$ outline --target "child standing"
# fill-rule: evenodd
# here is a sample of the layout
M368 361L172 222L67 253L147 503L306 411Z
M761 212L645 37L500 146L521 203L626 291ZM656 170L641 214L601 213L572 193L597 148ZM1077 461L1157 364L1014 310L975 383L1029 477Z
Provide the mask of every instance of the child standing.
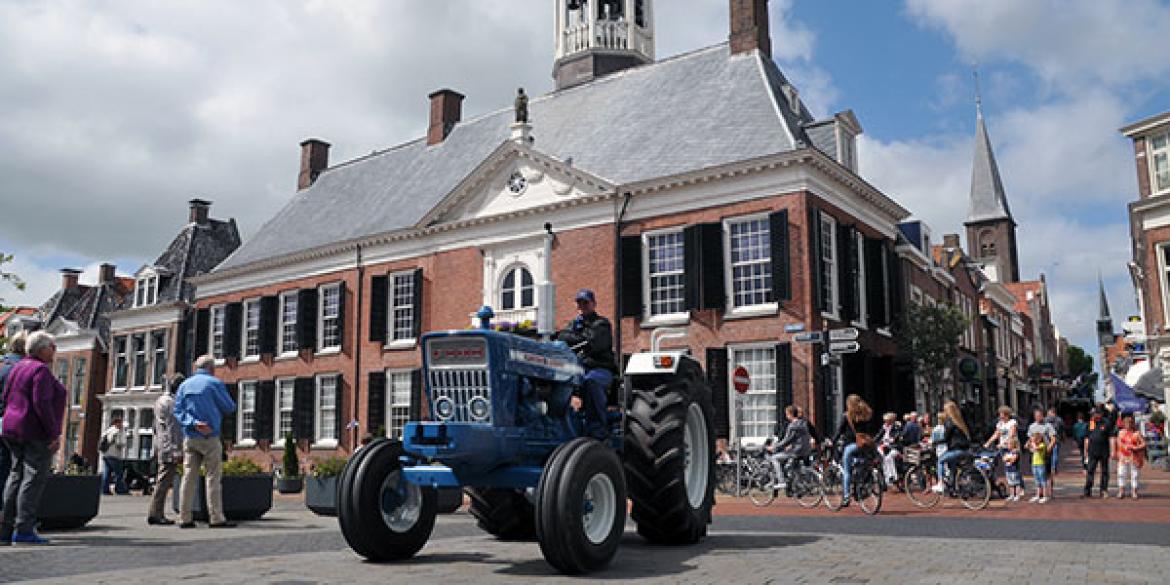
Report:
M1007 441L1007 448L1003 458L1005 467L1005 475L1010 492L1006 500L1014 502L1018 501L1024 492L1021 472L1020 469L1020 447L1018 437L1014 436L1010 436Z
M1048 447L1043 433L1038 431L1031 435L1028 444L1028 448L1032 453L1032 468L1034 480L1036 484L1037 492L1035 496L1028 501L1035 503L1046 503L1045 490L1048 480L1046 463L1048 452Z

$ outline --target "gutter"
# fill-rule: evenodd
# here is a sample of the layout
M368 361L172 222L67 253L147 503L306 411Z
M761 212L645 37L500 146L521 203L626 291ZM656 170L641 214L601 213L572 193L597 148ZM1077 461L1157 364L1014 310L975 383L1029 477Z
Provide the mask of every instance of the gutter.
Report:
M614 272L615 282L613 299L615 303L614 327L616 359L620 374L625 370L622 361L622 326L621 305L623 281L622 276L622 267L621 242L623 221L631 199L631 193L627 191L623 196L623 202L615 218L614 247Z

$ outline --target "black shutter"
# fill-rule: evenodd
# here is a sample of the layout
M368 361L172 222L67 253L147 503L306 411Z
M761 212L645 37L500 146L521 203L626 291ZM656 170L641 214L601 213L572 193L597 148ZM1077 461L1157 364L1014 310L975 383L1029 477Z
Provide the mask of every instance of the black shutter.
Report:
M297 314L296 335L299 349L316 349L316 338L318 291L314 288L298 290L297 297Z
M185 376L189 375L189 365L192 360L190 353L194 343L193 339L197 312L193 311L184 311L182 319L179 326L178 335L176 342L176 350L170 361L174 366L174 372L179 373Z
M345 388L347 384L345 380L341 375L337 375L335 387L335 431L337 436L335 438L340 443L348 429L348 420L343 416L344 412L345 400Z
M294 435L299 440L305 440L314 441L315 381L312 377L296 378L294 385L294 396L293 417Z
M816 207L809 206L808 221L809 243L808 254L810 281L812 291L813 309L818 312L826 310L826 300L823 295L822 274L821 226L819 212Z
M210 309L203 308L196 311L195 324L195 333L194 346L191 357L191 363L197 358L209 352ZM191 372L184 372L188 376Z
M847 324L856 318L856 302L853 285L855 273L853 268L856 263L855 243L856 241L854 227L839 224L837 230L837 253L838 279L837 288L839 301L838 305L840 321Z
M230 384L225 384L227 390L232 400L237 406L236 411L232 413L224 415L221 422L221 438L228 440L234 443L238 442L237 431L237 419L239 411L239 401L238 384L234 383Z
M619 291L620 305L620 313L622 317L631 317L640 318L643 314L643 296L642 241L641 236L626 236L621 238L620 251L621 291Z
M723 229L721 223L708 223L699 225L701 259L700 263L701 281L701 298L700 309L726 309L726 282L724 270Z
M901 319L904 302L901 263L899 257L893 245L887 245L886 250L888 269L887 275L888 283L889 308L888 319L890 325L897 325Z
M780 210L769 215L770 247L772 270L772 277L771 302L792 300L791 281L791 263L789 239L788 210Z
M343 281L338 284L338 313L336 323L337 338L340 346L345 347L346 317L346 283Z
M707 348L706 353L707 375L708 385L711 389L714 408L714 429L716 437L726 439L730 436L731 414L728 391L728 363L727 350L723 348Z
M277 344L279 321L278 317L279 305L279 296L267 296L260 299L260 330L259 343L260 353L272 355L278 353Z
M413 328L414 338L417 339L422 336L423 328L424 298L424 280L422 268L416 268L413 274Z
M865 269L866 279L865 288L867 313L867 322L872 329L889 326L888 314L884 295L887 284L887 280L884 270L884 251L882 240L866 238L865 243Z
M422 370L413 370L411 373L411 388L409 414L409 421L420 421L424 419L423 410L423 397Z
M382 342L387 341L389 292L389 276L374 276L371 280L370 296L369 341Z
M684 265L684 308L688 310L699 310L702 303L701 295L702 287L702 234L700 225L692 225L683 229Z
M379 428L387 426L385 409L386 401L386 387L387 377L385 372L381 371L368 373L367 419L366 428L368 433L373 434L377 432Z
M241 336L243 312L242 309L242 303L230 303L225 307L224 314L224 357L229 358L239 358L241 346Z
M267 440L280 439L274 437L275 380L265 380L257 383L256 387L255 414L255 421L252 438L256 440Z
M778 426L785 421L784 412L785 407L793 404L793 363L792 346L788 343L776 344L775 352L776 356L776 419Z

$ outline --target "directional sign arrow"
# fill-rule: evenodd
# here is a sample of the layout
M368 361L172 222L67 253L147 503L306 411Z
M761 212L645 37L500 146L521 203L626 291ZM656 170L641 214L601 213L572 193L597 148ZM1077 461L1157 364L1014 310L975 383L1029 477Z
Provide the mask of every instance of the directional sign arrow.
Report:
M829 330L829 341L853 341L858 339L860 333L857 328L850 327L844 328Z
M829 353L834 354L857 353L860 349L860 344L855 341L842 341L838 342L834 342L830 343L828 349Z
M797 334L793 336L793 341L802 344L810 344L821 343L823 340L822 332L818 331L813 332L809 332Z

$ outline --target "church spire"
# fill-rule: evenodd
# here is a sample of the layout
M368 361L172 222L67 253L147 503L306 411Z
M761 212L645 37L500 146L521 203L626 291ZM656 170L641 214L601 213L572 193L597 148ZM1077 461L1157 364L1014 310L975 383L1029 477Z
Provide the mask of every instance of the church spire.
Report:
M1099 315L1096 322L1098 338L1098 343L1100 347L1108 347L1114 343L1113 323L1111 318L1102 277L1098 272L1099 292Z
M1102 277L1099 272L1098 276L1099 286L1099 316L1097 320L1111 322L1111 317Z
M1008 204L1004 188L983 115L982 101L977 91L976 103L977 111L977 127L967 223L972 223L1006 219L1014 222Z

